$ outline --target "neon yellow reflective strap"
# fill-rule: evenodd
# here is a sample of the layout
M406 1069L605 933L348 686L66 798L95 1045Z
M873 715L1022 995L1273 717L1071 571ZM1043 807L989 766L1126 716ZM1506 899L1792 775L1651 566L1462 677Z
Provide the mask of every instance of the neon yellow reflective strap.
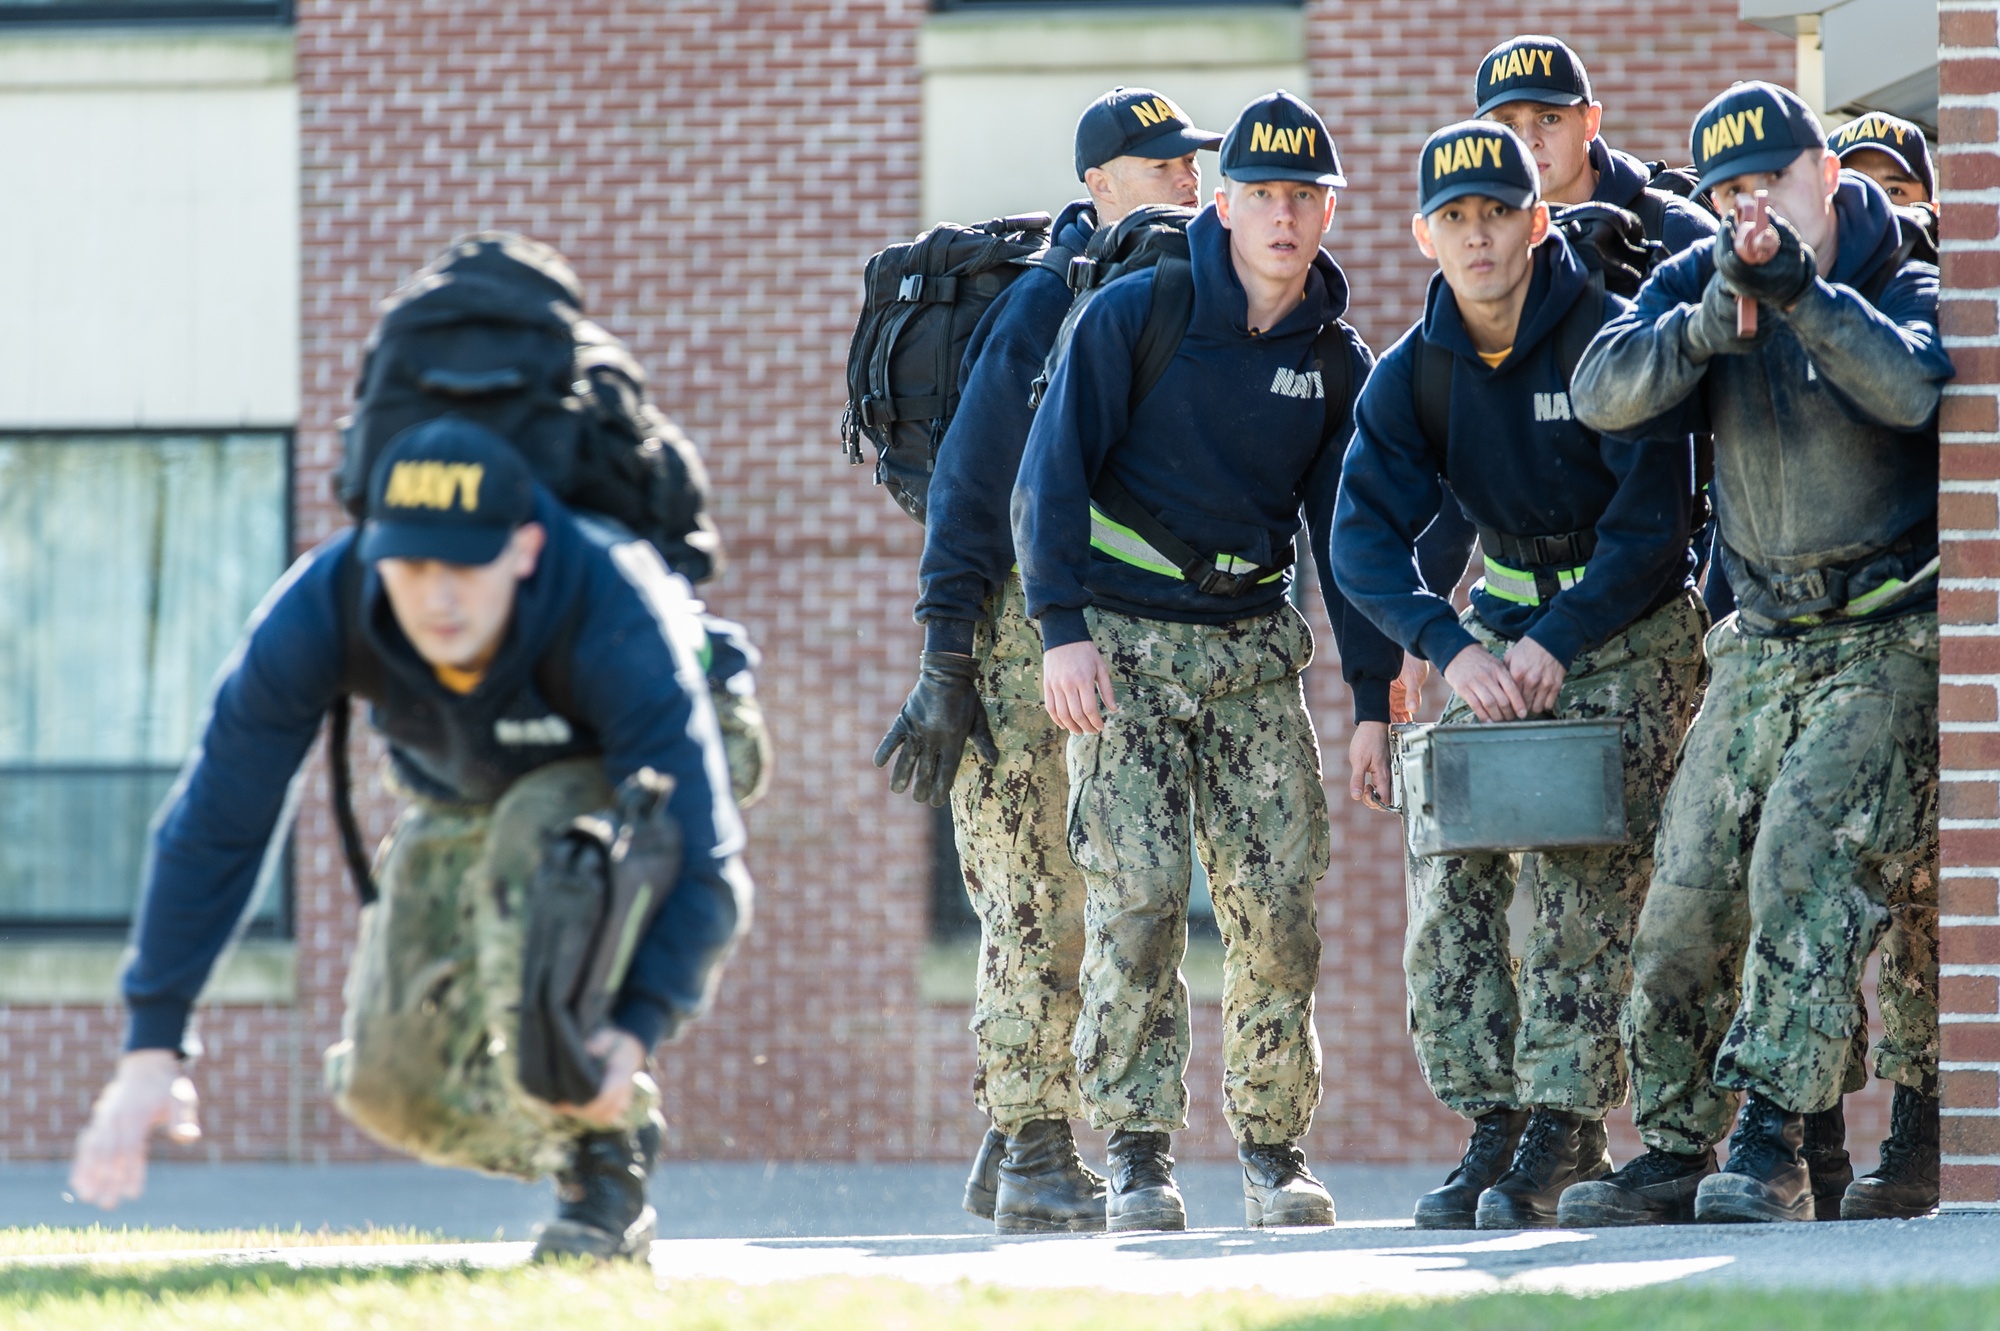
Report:
M1093 504L1091 508L1091 547L1114 558L1150 572L1183 581L1180 569L1135 531L1114 521ZM1253 561L1230 555L1218 555L1212 560L1221 573L1236 574L1251 571L1260 566ZM1281 580L1285 570L1280 569L1258 582L1262 585Z
M1510 602L1532 606L1543 604L1533 573L1511 568L1486 555L1484 562L1485 577L1481 583L1488 594ZM1578 584L1586 574L1587 566L1555 571L1559 588L1567 589Z
M1935 557L1907 579L1890 579L1871 591L1849 602L1845 608L1845 613L1850 616L1864 616L1898 599L1910 588L1935 576L1940 568L1940 557Z
M1179 580L1181 576L1180 570L1133 530L1115 522L1103 513L1093 504L1091 508L1091 546L1117 559L1148 571Z

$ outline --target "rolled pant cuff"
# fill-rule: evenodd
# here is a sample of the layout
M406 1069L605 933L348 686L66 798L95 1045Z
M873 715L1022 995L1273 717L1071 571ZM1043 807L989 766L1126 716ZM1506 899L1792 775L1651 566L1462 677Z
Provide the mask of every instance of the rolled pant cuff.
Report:
M1640 1127L1639 1134L1642 1144L1650 1149L1681 1156L1695 1155L1709 1150L1721 1140L1720 1136L1712 1140L1705 1140L1682 1133L1650 1127Z
M1163 1119L1138 1118L1123 1120L1116 1120L1109 1117L1094 1114L1088 1119L1093 1129L1108 1133L1118 1131L1173 1134L1185 1131L1187 1126L1185 1120L1174 1122Z
M1053 1120L1068 1121L1073 1115L1073 1111L1066 1107L1026 1106L1008 1106L1003 1108L989 1109L989 1116L994 1127L1004 1134L1010 1136L1017 1135L1031 1123Z

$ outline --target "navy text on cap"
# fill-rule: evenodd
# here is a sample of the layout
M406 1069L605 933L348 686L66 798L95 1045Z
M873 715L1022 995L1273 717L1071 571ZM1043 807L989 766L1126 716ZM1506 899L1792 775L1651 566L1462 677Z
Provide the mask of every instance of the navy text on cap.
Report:
M1857 151L1870 150L1882 152L1898 162L1911 177L1923 185L1927 195L1935 196L1934 171L1927 139L1921 128L1911 122L1880 112L1869 112L1835 130L1829 138L1829 146L1842 159Z
M1826 147L1826 136L1811 109L1791 90L1763 82L1742 82L1714 98L1699 114L1690 133L1691 153L1699 176L1698 189L1705 191L1735 176L1780 171L1807 150Z
M1592 102L1591 85L1581 60L1569 46L1552 36L1524 34L1495 47L1481 62L1475 80L1475 116L1483 116L1499 105L1520 101L1552 105L1583 105Z
M1177 158L1201 149L1215 149L1223 136L1194 127L1185 113L1167 97L1151 89L1118 87L1092 102L1079 117L1074 142L1075 168L1080 181L1088 170L1123 155L1159 160Z
M1220 166L1224 177L1243 183L1276 180L1288 180L1332 187L1346 186L1332 137L1318 114L1301 100L1281 89L1247 104L1222 142Z
M1426 216L1455 199L1470 196L1489 197L1512 209L1530 208L1540 196L1539 174L1525 144L1512 130L1490 121L1470 120L1442 128L1426 141L1419 159L1419 212Z
M371 477L366 520L360 539L360 557L369 562L390 558L433 560L462 565L485 565L499 556L514 530L533 516L534 481L524 459L503 437L463 417L448 414L403 430L384 451Z

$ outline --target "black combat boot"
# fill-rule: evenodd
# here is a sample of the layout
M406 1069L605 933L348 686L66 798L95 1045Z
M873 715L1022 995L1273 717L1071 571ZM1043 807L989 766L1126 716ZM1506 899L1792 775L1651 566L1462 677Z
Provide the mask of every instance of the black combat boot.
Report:
M637 1132L590 1133L577 1138L569 1166L556 1174L557 1219L539 1228L532 1257L538 1261L564 1256L646 1259L656 1232L656 1213L646 1200L646 1184L660 1145L663 1122L656 1113Z
M1558 1204L1557 1221L1562 1228L1583 1228L1692 1223L1695 1198L1701 1180L1717 1172L1713 1148L1685 1156L1652 1148L1608 1176L1574 1185L1563 1193Z
M997 1126L989 1126L980 1146L965 1185L963 1207L968 1212L982 1219L992 1220L995 1214L1000 1162L1006 1150L1007 1139Z
M1830 1109L1803 1115L1803 1142L1800 1153L1809 1170L1816 1220L1831 1221L1840 1219L1843 1199L1855 1176L1849 1154L1845 1148L1846 1129L1843 1102L1838 1099Z
M1550 1108L1533 1107L1508 1170L1479 1196L1475 1226L1482 1230L1507 1230L1555 1227L1560 1196L1571 1185L1600 1177L1610 1171L1601 1124L1594 1129L1578 1114Z
M1747 1093L1730 1139L1729 1159L1721 1171L1701 1181L1695 1200L1695 1219L1702 1223L1741 1223L1812 1221L1815 1217L1809 1169L1803 1158L1804 1116L1782 1108L1757 1092Z
M1106 1203L1106 1227L1112 1231L1157 1230L1185 1230L1186 1224L1185 1204L1172 1176L1173 1158L1168 1154L1170 1135L1162 1132L1134 1132L1116 1128L1108 1139L1109 1191Z
M1106 1181L1086 1166L1078 1155L1069 1122L1065 1118L1033 1121L1005 1139L1006 1149L999 1166L995 1221L1000 1233L1095 1232L1106 1228Z
M1506 1171L1529 1117L1527 1110L1496 1108L1476 1118L1471 1139L1459 1165L1449 1174L1444 1185L1423 1195L1417 1203L1413 1217L1416 1227L1430 1229L1475 1229L1479 1196Z
M1303 1153L1294 1143L1239 1143L1239 1160L1243 1168L1247 1227L1325 1226L1335 1224L1335 1208L1327 1188L1308 1170Z
M1882 1143L1880 1165L1851 1184L1840 1207L1843 1219L1907 1218L1924 1215L1938 1206L1940 1194L1939 1098L1897 1083L1892 1104L1890 1136Z

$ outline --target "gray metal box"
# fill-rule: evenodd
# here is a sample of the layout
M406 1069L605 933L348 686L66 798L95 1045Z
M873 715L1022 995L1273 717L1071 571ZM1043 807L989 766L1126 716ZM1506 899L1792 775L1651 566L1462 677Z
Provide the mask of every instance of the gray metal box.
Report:
M1453 725L1419 724L1393 727L1395 789L1391 804L1404 814L1410 851L1419 856L1488 851L1526 851L1622 844L1629 839L1625 820L1620 722L1575 720Z

